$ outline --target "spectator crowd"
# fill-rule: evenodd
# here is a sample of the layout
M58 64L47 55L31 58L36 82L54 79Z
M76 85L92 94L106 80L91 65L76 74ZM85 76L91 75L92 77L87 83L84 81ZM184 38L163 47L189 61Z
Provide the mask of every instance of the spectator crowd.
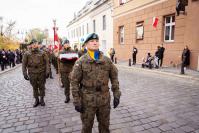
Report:
M22 51L18 50L19 49L14 50L10 50L0 49L0 61L1 71L5 71L3 70L13 67L17 66L15 65L18 64L22 63Z

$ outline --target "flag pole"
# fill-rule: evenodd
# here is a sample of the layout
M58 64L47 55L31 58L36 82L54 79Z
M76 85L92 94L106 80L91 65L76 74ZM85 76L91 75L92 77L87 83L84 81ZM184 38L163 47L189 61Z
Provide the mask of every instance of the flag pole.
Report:
M59 48L61 46L58 46L58 51L57 58L58 72L58 80L60 88L61 86L61 81L60 68L59 55L59 51L60 53ZM57 37L56 33L57 35L56 31L57 32L56 22L55 18L53 21L54 25L53 30L54 28L54 47L55 45L55 40L56 42L55 37L56 35ZM58 41L59 41L59 40L58 39ZM59 44L58 43L58 45L59 45Z

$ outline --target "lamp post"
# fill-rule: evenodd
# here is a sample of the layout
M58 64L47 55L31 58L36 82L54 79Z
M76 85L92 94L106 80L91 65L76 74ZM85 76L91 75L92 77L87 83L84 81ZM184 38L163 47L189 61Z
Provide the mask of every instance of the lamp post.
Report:
M53 23L54 25L53 29L54 33L54 38L55 36L55 31L56 23L56 19L53 19ZM54 39L54 47L55 45L55 37Z
M56 19L53 19L53 23L54 25L53 29L54 33L54 47L55 45L56 38L55 38L57 33L56 33L58 29L56 26Z

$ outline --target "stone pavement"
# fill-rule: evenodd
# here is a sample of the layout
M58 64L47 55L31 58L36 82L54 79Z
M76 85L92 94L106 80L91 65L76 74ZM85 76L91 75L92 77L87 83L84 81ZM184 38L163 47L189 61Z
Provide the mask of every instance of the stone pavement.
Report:
M14 70L22 65L23 64L16 64L16 66L15 67L11 67L11 69L8 65L7 68L7 69L3 70L5 71L0 70L0 75L4 73L6 73L10 71Z
M197 80L188 79L166 75L161 75L145 71L141 71L134 69L126 68L118 66L120 85L122 93L121 102L118 108L111 110L111 126L110 124L111 133L199 133L199 84ZM58 77L54 72L53 74L55 78L47 80L45 101L47 106L43 107L32 108L33 100L32 89L29 83L23 79L21 72L21 66L13 71L8 72L0 75L0 133L13 133L17 132L24 133L31 133L35 132L48 133L79 133L81 128L81 122L79 117L79 113L75 112L72 101L68 104L64 104L64 92L63 88L60 88L58 84ZM98 133L96 119L93 130L93 133Z

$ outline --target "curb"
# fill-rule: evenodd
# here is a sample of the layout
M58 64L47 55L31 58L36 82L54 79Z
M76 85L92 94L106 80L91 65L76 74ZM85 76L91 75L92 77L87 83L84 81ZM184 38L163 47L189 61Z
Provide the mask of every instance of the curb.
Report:
M22 67L22 64L18 64L20 65L17 65L13 68L3 71L0 72L0 76L4 74L14 70L20 67L21 65Z
M152 69L154 70L140 68L136 67L132 67L121 65L116 64L116 66L122 67L125 68L137 70L149 72L153 73L162 74L170 76L174 76L179 78L183 78L192 80L196 80L199 81L199 78L194 77L189 75L181 75L168 72L159 71Z

